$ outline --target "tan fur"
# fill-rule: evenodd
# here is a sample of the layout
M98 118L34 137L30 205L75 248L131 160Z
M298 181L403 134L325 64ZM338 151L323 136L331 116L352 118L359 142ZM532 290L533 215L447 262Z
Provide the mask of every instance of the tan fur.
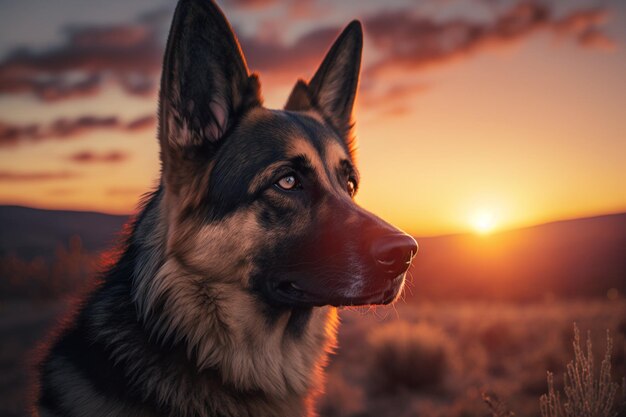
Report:
M294 138L290 143L286 153L287 158L291 158L299 156L304 156L308 159L316 173L318 179L323 186L328 189L332 189L331 183L326 173L325 165L316 149L312 145L310 142L302 138Z
M287 102L284 106L285 110L294 111L305 111L311 109L313 106L309 93L307 83L303 80L298 80L292 91L289 96Z
M281 161L268 165L262 172L258 173L251 182L248 188L248 192L251 194L258 192L261 188L263 186L269 181L274 174L277 168L278 168L285 163Z
M260 242L271 246L274 239L262 233L254 208L239 211L220 222L199 226L193 216L182 221L178 212L180 199L186 200L186 196L166 194L160 212L162 216L174 220L163 237L166 241L166 260L154 276L136 278L135 300L143 302L142 316L157 338L184 338L189 349L186 355L195 359L200 370L214 368L220 369L224 384L245 391L260 390L271 398L285 401L291 398L303 407L308 407L304 399L315 395L321 387L322 368L328 352L335 346L337 319L336 309L332 307L316 308L300 339L293 339L284 333L291 314L288 310L271 327L265 322L262 304L246 289L253 270L251 261L257 250L268 250L259 246ZM163 311L153 311L155 305L162 305Z
M342 160L350 160L350 158L347 154L345 150L338 142L334 141L326 141L325 146L325 160L328 166L338 166Z

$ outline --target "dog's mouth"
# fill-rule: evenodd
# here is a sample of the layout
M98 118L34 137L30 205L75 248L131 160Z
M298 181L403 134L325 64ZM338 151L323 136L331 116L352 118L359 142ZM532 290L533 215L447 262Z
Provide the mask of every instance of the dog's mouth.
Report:
M337 307L350 306L379 305L384 305L389 304L395 300L401 292L404 282L405 274L402 273L382 287L377 289L370 289L354 295L343 295L341 289L321 288L309 288L294 280L287 280L275 282L268 285L266 290L266 294L271 302L277 304L292 307L312 307L329 305Z

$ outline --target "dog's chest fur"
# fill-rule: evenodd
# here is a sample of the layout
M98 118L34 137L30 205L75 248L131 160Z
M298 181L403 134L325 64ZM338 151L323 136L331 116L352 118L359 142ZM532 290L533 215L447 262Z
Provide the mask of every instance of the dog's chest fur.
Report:
M89 297L72 322L53 344L41 367L40 416L158 416L239 417L302 416L313 415L312 404L320 386L326 352L334 342L336 314L333 308L316 309L301 334L294 335L287 325L294 312L284 312L284 317L270 321L261 316L249 327L257 330L240 336L253 350L240 345L219 344L220 353L211 364L203 369L198 367L197 352L202 346L191 348L184 336L171 335L166 337L150 330L140 316L134 300L132 280L137 260L148 249L132 242L120 260L107 275L102 285ZM157 195L148 205L136 224L147 223L148 230L154 226ZM207 339L232 340L227 320ZM207 321L215 320L210 314L225 315L219 302L205 312ZM200 323L187 323L190 329ZM154 231L142 230L156 236Z

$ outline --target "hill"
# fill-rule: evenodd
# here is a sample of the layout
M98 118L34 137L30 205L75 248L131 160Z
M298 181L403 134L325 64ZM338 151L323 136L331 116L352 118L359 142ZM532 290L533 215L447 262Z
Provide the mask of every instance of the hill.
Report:
M46 210L15 206L0 206L0 256L12 253L24 259L30 259L40 256L50 260L59 244L66 245L72 236L79 236L82 240L82 245L85 250L92 252L100 251L110 246L121 230L124 223L128 220L128 216L113 215L91 212Z
M605 295L610 288L618 289L622 294L626 293L626 213L622 213L550 223L488 235L459 235L419 238L420 249L411 269L412 281L406 300L508 299L525 300L541 298L551 295L573 297L592 295ZM66 245L71 237L77 235L81 237L83 250L94 253L112 246L128 217L89 212L43 210L13 206L0 206L0 256L12 253L26 260L39 256L50 260L59 245Z
M570 297L593 295L606 295L608 290L614 288L624 295L626 291L626 213L555 222L488 235L459 235L417 239L421 247L411 270L414 280L412 287L414 298L449 299L475 298L527 300L554 295Z

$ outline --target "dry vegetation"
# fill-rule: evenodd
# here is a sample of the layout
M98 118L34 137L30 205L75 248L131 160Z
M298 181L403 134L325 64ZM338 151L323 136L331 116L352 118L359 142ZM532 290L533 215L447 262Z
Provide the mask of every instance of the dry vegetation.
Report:
M100 256L91 254L84 250L81 240L77 235L69 240L68 245L58 245L51 260L47 260L42 257L37 257L30 260L25 260L12 253L0 257L0 299L5 301L24 299L43 301L48 300L57 300L65 296L81 290L88 284L96 272Z
M580 372L581 353L572 351L572 322L578 322L581 329L589 329L595 356L607 349L606 329L610 330L613 339L611 356L612 380L606 379L609 373L606 356L601 371L590 384L598 389L594 398L598 404L609 404L608 392L603 391L608 384L620 382L626 371L626 301L591 301L536 303L523 305L467 303L452 305L441 304L401 305L395 309L381 309L365 314L360 311L344 311L340 338L340 347L329 369L330 384L322 406L323 415L338 417L385 417L422 416L435 417L512 416L541 416L539 396L549 391L545 371L552 371L555 390L563 389L563 373ZM592 412L567 414L562 416L597 417L612 415ZM587 367L591 359L588 352L585 358ZM615 412L619 404L610 404ZM583 376L590 381L589 372Z
M616 417L618 413L617 409L621 404L615 404L615 398L618 388L618 384L612 381L611 368L612 338L607 330L607 339L606 352L601 364L599 375L596 377L594 356L590 334L587 335L586 354L580 346L580 333L578 328L575 324L573 345L574 355L574 360L567 365L567 371L564 375L564 399L562 403L560 393L555 390L553 374L549 372L547 377L548 383L548 393L541 396L540 403L542 417Z
M613 300L579 301L549 301L527 304L466 302L453 304L449 303L401 302L394 307L365 310L343 310L341 316L340 345L329 366L326 393L320 404L321 415L327 417L485 417L491 415L502 417L518 416L541 417L539 396L548 393L541 402L545 417L612 417L622 392L614 392L626 372L626 300L617 298ZM85 253L77 240L66 248L60 247L54 260L24 262L13 256L5 256L0 262L0 416L25 417L27 369L33 349L67 307L67 295L84 286L94 267L96 257ZM576 339L572 351L572 325L575 321L583 332L591 331L586 352L580 349L580 340ZM598 407L587 413L578 411L568 413L567 408L584 410L590 397ZM601 364L598 372L593 372L592 359ZM606 329L611 333L612 346L607 346ZM610 362L605 355L603 363L601 354L611 350ZM546 371L550 371L550 390L546 379ZM614 407L610 411L607 406L613 396Z

